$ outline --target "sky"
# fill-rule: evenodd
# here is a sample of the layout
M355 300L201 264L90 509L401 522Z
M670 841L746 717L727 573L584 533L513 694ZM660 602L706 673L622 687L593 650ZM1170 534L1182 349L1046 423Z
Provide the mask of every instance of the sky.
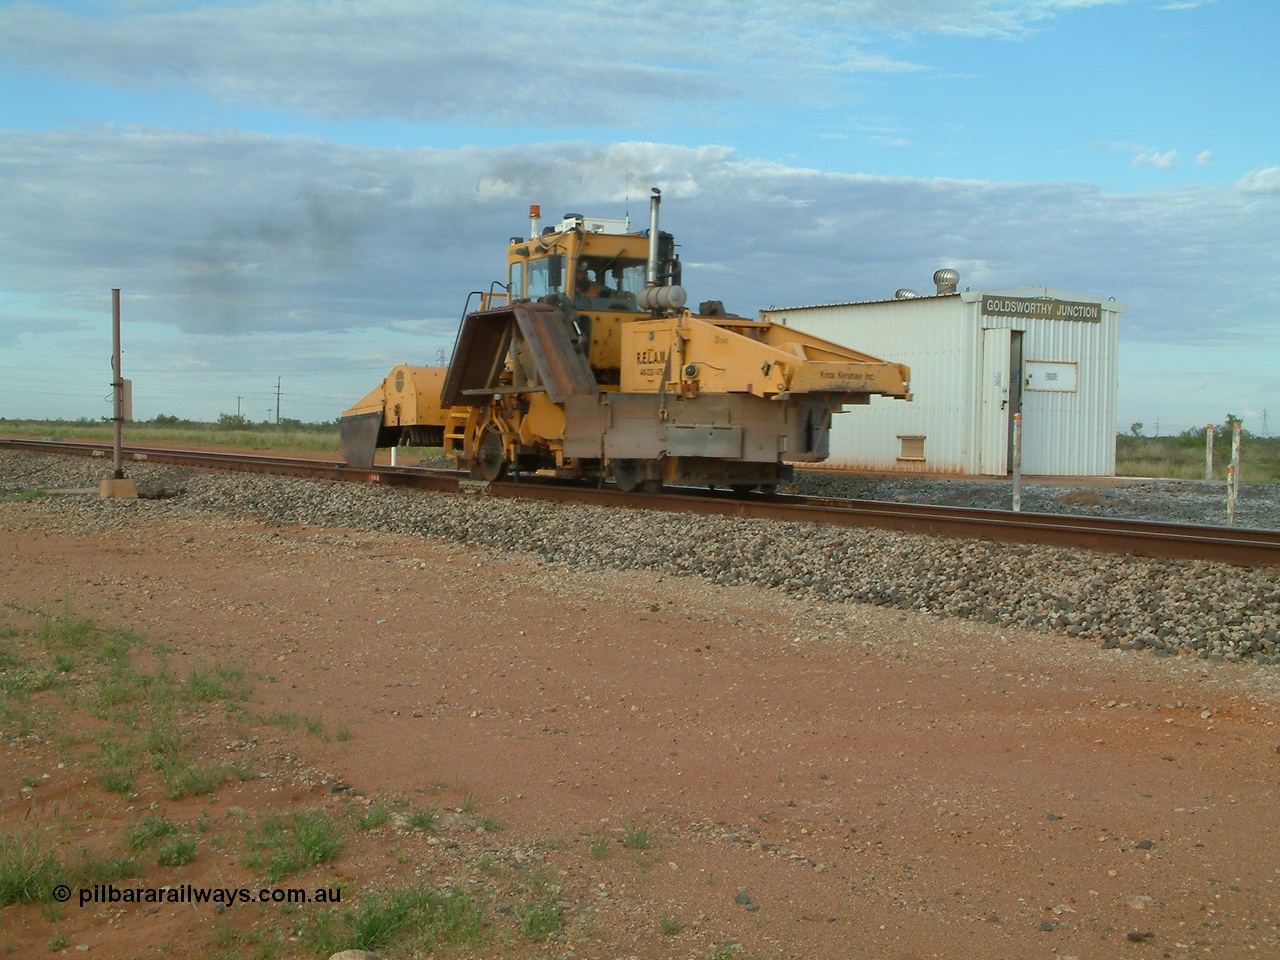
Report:
M1254 433L1280 434L1280 76L1280 22L1273 0L640 0L559 0L554 5L479 0L0 2L0 418L109 418L112 287L122 289L123 375L133 380L135 420L157 417L334 420L399 363L432 364L449 353L469 294L502 279L508 238L527 233L529 204L541 204L545 224L570 211L646 224L649 187L663 189L662 227L676 235L691 303L715 298L748 317L771 306L887 299L901 286L929 292L933 270L951 266L974 291L1041 285L1127 304L1122 318L1118 430L1168 434L1238 415Z

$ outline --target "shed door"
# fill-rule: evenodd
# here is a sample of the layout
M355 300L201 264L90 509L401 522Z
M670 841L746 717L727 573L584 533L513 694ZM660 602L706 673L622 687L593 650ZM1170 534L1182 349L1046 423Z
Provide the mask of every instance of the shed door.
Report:
M979 431L979 472L984 475L1005 476L1008 472L1011 331L1007 329L983 329L982 358L981 401Z

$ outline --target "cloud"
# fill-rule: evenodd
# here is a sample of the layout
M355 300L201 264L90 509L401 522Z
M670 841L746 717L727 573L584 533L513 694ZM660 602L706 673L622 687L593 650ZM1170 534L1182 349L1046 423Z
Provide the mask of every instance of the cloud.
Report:
M1199 153L1196 157L1196 164L1200 166L1207 166L1212 164L1215 158L1213 152L1208 150L1206 150Z
M924 65L895 59L884 55L870 54L856 51L838 66L840 70L849 72L888 73L896 73L917 72L931 69Z
M1239 183L1239 188L1242 192L1252 194L1280 194L1280 165L1263 168L1250 172L1243 177Z
M1131 158L1130 166L1135 169L1146 166L1167 170L1178 167L1179 152L1176 148L1162 152L1152 148L1135 144L1101 141L1096 141L1091 145L1096 149L1105 150L1111 152L1129 154ZM1206 151L1196 159L1199 163L1207 156L1211 159L1212 155Z
M370 0L359 4L295 3L220 4L193 8L177 4L136 13L90 16L45 6L18 4L0 12L0 56L27 67L57 72L124 90L152 92L190 89L224 106L293 111L328 119L397 117L415 121L452 122L481 115L491 124L531 123L562 124L581 120L572 115L573 98L562 95L566 84L593 91L601 103L640 106L659 100L675 103L728 95L730 89L713 73L678 63L654 68L627 56L637 22L624 29L619 16L593 16L587 4L531 17L523 5L450 2L411 3ZM572 80L549 78L543 67L554 73L572 63ZM579 56L584 48L613 51L610 56ZM623 116L614 123L634 122L635 116Z
M1254 318L1280 312L1273 238L1280 230L1280 206L1249 204L1247 196L1280 192L1280 167L1255 171L1239 189L1194 187L1115 197L1086 184L1008 184L836 174L740 159L726 146L681 147L648 142L610 144L550 143L510 149L399 150L337 146L324 141L227 133L141 133L63 132L0 135L0 224L0 287L63 316L115 286L147 296L131 307L139 319L202 335L333 332L404 325L449 338L468 294L502 278L506 239L526 229L528 203L541 203L548 222L571 209L644 218L648 185L664 188L664 227L675 233L689 262L720 265L714 277L686 269L691 299L721 299L741 313L783 303L879 299L900 286L924 286L937 266L966 264L962 286L987 287L1045 284L1130 302L1126 335L1184 342L1250 340Z
M783 88L808 90L815 99L830 95L841 76L929 69L874 48L883 39L931 34L1020 38L1057 11L1080 5L1079 0L858 0L839 4L761 0L691 4L671 0L646 0L630 5L602 5L594 0L567 0L531 14L528 5L505 0L477 4L466 0L363 0L359 4L316 1L196 5L174 2L103 8L88 14L43 4L19 3L0 8L0 62L133 92L192 92L225 107L294 112L328 120L401 118L409 121L582 128L583 93L588 91L601 128L622 129L677 116L700 118L715 104L779 99Z
M1179 154L1178 150L1174 149L1162 153L1152 150L1141 150L1134 155L1131 166L1137 168L1146 165L1150 165L1160 169L1171 169L1176 168Z

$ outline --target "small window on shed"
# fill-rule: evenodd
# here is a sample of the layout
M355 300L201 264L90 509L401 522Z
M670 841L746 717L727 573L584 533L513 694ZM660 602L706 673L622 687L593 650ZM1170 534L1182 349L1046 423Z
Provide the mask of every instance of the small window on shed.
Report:
M897 435L900 442L900 453L897 459L901 461L925 461L924 449L925 435Z

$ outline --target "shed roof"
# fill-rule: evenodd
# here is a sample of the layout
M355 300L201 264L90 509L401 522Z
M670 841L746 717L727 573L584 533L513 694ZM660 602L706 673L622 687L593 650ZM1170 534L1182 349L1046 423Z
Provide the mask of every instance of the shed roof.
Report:
M1023 287L976 291L967 290L952 294L932 294L902 299L892 298L878 300L852 301L778 307L771 307L760 312L765 313L790 312L814 309L826 309L836 307L849 307L918 302L922 300L945 300L957 296L962 302L976 302L989 295L1083 302L1096 302L1117 313L1124 313L1128 306L1111 300L1104 300L1096 296L1076 293L1046 286L1027 286Z

